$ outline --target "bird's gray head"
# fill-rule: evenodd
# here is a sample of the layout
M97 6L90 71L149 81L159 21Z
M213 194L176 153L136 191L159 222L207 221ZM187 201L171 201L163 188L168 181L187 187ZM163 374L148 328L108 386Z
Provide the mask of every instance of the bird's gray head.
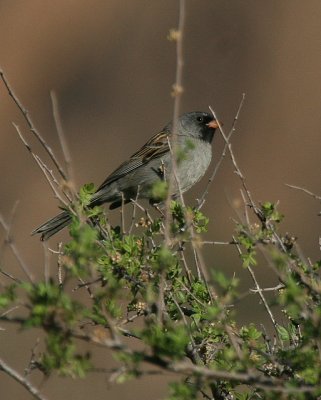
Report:
M203 140L211 144L214 134L215 130L218 126L217 122L214 117L210 114L205 112L200 112L196 111L194 112L189 112L182 115L178 118L177 133L179 136L183 135L195 137Z

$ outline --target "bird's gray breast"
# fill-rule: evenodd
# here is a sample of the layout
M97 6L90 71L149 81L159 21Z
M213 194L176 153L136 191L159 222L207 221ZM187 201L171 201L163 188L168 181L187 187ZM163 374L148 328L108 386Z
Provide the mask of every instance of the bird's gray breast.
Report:
M194 139L192 142L192 147L186 151L185 157L178 163L177 170L177 174L181 190L185 192L202 178L208 168L211 161L212 153L212 149L211 144L202 140L198 139Z

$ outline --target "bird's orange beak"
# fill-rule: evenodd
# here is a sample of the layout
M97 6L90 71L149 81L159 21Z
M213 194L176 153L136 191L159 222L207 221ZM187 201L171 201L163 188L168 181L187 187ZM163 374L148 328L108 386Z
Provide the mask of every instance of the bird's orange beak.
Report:
M218 122L214 119L208 123L207 126L210 128L214 129L219 128L219 126ZM220 122L220 125L223 126L223 123Z

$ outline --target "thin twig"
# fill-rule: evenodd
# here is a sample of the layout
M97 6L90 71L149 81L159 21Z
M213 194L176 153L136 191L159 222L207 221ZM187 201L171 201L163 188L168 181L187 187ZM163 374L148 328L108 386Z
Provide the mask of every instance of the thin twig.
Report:
M259 284L251 267L249 266L248 265L247 269L249 272L255 285L256 290L260 297L269 316L276 332L277 337L279 337L279 333L277 327L277 323L269 306L263 294L263 292L259 285ZM240 256L242 255L242 251L239 245L237 243L236 247ZM235 240L234 236L232 240Z
M197 347L190 329L190 324L189 324L183 311L176 299L173 293L171 293L171 297L180 313L187 331L188 331L189 336L190 340L190 349L188 349L188 355L191 360L194 364L200 364L201 362L201 358L197 350Z
M6 243L8 239L9 240L11 233L11 231L16 213L17 207L19 203L19 201L16 201L11 211L9 220L7 224L8 228L8 230L6 233L6 237L1 247L0 254L0 265L2 262L2 257L4 254L4 248L5 248L7 243Z
M44 149L47 153L53 162L59 173L65 181L67 181L67 177L63 169L54 154L52 150L43 138L39 132L34 125L30 116L28 112L22 104L19 99L14 92L10 85L8 80L4 74L4 72L0 69L0 77L4 83L9 95L13 100L22 114L31 132L41 144Z
M199 200L198 201L198 209L201 209L205 203L206 197L208 194L211 185L224 159L228 148L229 142L236 129L236 125L242 108L245 100L245 93L242 93L242 98L240 103L232 125L232 127L227 137L227 142L226 142L219 160L216 164L214 170L209 179L207 185L203 194Z
M235 173L237 174L240 179L248 201L248 204L254 212L255 214L262 224L265 224L266 227L271 230L275 239L284 253L287 253L287 249L279 236L275 231L273 224L266 220L266 219L260 208L256 206L252 198L251 194L249 190L244 176L241 171L241 170L236 161L235 155L232 150L232 146L225 134L219 121L216 116L215 111L209 106L212 113L218 124L219 130L227 146L231 160L235 169Z
M263 292L274 291L278 291L285 288L285 285L281 283L273 287L265 288L260 288L260 290L256 289L251 289L250 287L250 292L254 293Z
M42 395L36 387L27 379L11 367L4 361L0 358L0 370L1 370L12 378L19 383L32 395L38 400L46 400L46 397Z
M6 241L9 246L10 247L22 270L30 281L33 282L34 280L33 276L29 269L27 265L23 260L12 237L8 236L7 240ZM9 230L9 228L2 215L0 213L0 224L3 228L6 234L8 234Z
M34 159L43 173L45 177L53 191L55 197L60 200L63 205L64 203L64 206L68 206L68 205L62 197L53 183L54 181L58 187L58 183L54 177L53 173L46 166L40 158L40 157L33 152L31 147L23 136L19 127L17 124L13 123L13 125L17 132L20 139L23 143ZM52 181L50 178L51 175Z
M92 285L101 281L102 280L100 277L90 282L87 282L83 281L80 277L79 279L81 283L77 284L77 286L72 289L73 292L84 287L88 290L90 285ZM90 297L93 298L95 298L94 297L90 291Z
M0 318L5 316L9 314L13 311L21 307L20 305L15 305L17 306L14 306L0 314Z
M176 163L177 139L177 129L180 110L181 98L183 91L183 67L184 63L183 52L183 42L185 23L185 0L179 0L179 14L178 29L175 33L174 37L176 41L176 72L175 83L173 87L174 104L173 119L171 142L171 153L172 169L168 181L168 193L166 201L165 214L165 229L164 233L166 246L169 246L170 242L170 218L171 214L170 207L171 200L174 187L175 177L174 173L177 169Z
M133 209L131 221L131 225L130 225L128 233L129 235L131 234L135 223L136 217L137 202L139 197L140 189L140 185L138 185L135 200L134 202L131 201L133 205Z
M183 206L185 207L185 202L183 197L183 193L181 187L179 179L177 172L177 165L175 157L175 153L176 154L173 149L172 144L169 139L168 137L167 139L169 148L171 155L171 157L175 159L172 171L173 182L174 182L177 188L179 198Z
M157 308L157 320L160 326L162 326L164 321L164 317L165 311L166 310L164 297L165 281L165 274L163 270L160 275L158 289Z
M248 206L244 192L241 188L240 190L241 196L243 200L244 205L244 209L245 221L246 225L249 227L251 226L250 219L248 211ZM241 217L240 219L242 219Z
M139 312L140 313L137 313L129 317L129 316L128 312L127 315L126 319L124 319L118 324L117 328L119 329L119 325L125 325L131 322L132 322L139 317L141 317L143 314Z
M66 185L59 183L55 176L53 171L42 161L38 155L36 155L37 160L35 161L39 160L45 171L49 174L46 175L49 176L54 184L55 184L57 188L62 191L63 195L65 196L68 201L68 204L72 202L72 199L65 189Z
M247 268L252 278L256 288L257 292L258 293L271 320L275 329L277 336L279 336L278 330L277 327L277 323L267 302L259 285L254 273L253 269L249 266Z
M15 280L15 282L20 284L22 281L19 279L15 277L11 274L3 270L1 266L0 267L0 273L7 277L8 278L12 279L14 282Z
M219 130L227 146L228 151L237 175L238 175L242 183L242 185L246 193L249 202L256 215L262 218L260 209L257 208L253 200L250 192L245 181L245 178L240 169L236 161L235 155L234 154L232 150L232 146L224 132L222 128L222 126L217 118L215 111L209 106L210 109L214 117L217 121L219 128Z
M287 187L297 190L301 191L318 200L321 200L321 196L317 195L314 193L302 187L297 186L289 184L285 184Z
M26 377L31 374L32 370L36 368L37 368L37 355L36 350L39 345L40 341L40 338L37 338L35 343L32 348L31 351L30 359L28 364L24 371L24 373L25 377Z
M236 338L233 330L230 325L226 324L225 325L225 331L226 331L230 341L237 355L240 360L244 360L244 354L241 347Z
M63 256L62 247L62 242L59 242L58 247L58 254L57 261L58 271L57 271L59 287L62 288L63 286L63 281L62 264L62 254Z
M188 267L184 252L184 243L180 243L179 246L179 250L178 250L180 255L183 266L184 267L186 276L190 285L192 285L192 273L189 267Z
M199 277L204 280L205 285L209 294L211 301L214 301L217 296L217 295L214 289L213 285L210 285L210 278L207 270L202 252L200 250L200 245L197 239L196 239L194 231L192 226L190 226L191 242L193 249L195 259L198 271Z
M125 221L125 212L124 207L125 201L124 194L125 193L121 192L121 196L122 198L121 202L120 215L121 220L122 234L124 235L126 234Z
M88 283L84 281L81 277L78 277L78 278L81 283L77 285L78 286L74 288L73 291L75 291L81 287L85 287L88 293L90 298L93 299L95 298L93 293ZM101 280L100 279L100 278L96 280L97 281Z
M176 184L181 202L184 208L184 200L180 186L179 181L176 162L177 128L180 106L181 98L183 91L183 67L184 63L183 50L183 42L185 22L185 0L180 0L179 5L179 15L178 30L176 31L174 36L176 41L176 79L173 92L174 97L173 130L171 140L168 142L170 150L172 163L172 170L169 178L168 191L168 195L166 200L165 215L165 227L164 231L165 243L166 247L170 245L170 221L171 213L170 206L174 185ZM197 267L205 281L210 296L212 301L216 295L213 288L208 286L209 279L203 257L198 246L192 224L188 221L188 216L185 212L185 218L187 222L187 227L191 237L191 241L195 256Z
M44 254L44 277L45 281L48 285L49 282L50 274L50 253L48 250L48 244L45 240L41 243L43 244Z
M16 201L11 211L9 220L7 224L7 231L0 250L0 265L2 265L5 251L7 244L10 239L11 232L17 208L19 201ZM19 281L18 279L14 277L9 273L5 272L0 266L0 273L11 279L12 279L18 283Z
M202 276L198 261L197 255L196 253L196 249L193 248L193 252L194 260L197 272L198 280L201 280L202 278Z
M153 222L153 218L150 215L147 209L145 208L135 200L133 199L131 199L131 202L137 206L140 210L144 212L147 218L150 222Z
M68 179L69 177L68 183L72 185L72 193L74 190L75 180L73 171L72 166L72 161L68 145L65 136L60 116L58 100L56 94L54 90L51 90L50 94L51 96L52 106L54 119L57 132L60 143L64 157L67 173Z
M131 202L136 205L139 209L145 213L145 217L148 222L152 224L154 221L150 214L148 210L141 205L135 200L131 199ZM157 247L156 246L151 234L150 238L149 238L152 244L153 248ZM137 226L137 223L136 224Z
M200 244L203 245L234 245L238 243L236 241L235 243L232 239L232 241L201 241Z

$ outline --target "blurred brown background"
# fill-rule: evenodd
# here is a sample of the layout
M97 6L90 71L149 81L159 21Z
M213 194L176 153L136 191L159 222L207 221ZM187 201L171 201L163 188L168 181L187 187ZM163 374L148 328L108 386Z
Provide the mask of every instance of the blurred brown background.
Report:
M58 96L64 128L72 156L78 186L91 181L98 185L121 162L171 119L174 105L170 93L175 77L175 45L166 39L169 29L177 26L178 2L171 0L154 1L148 0L54 0L1 0L0 5L0 64L18 96L30 113L36 125L55 152L62 159L53 121L49 91L54 88ZM184 79L185 90L181 111L206 110L210 104L225 123L226 131L230 128L243 92L247 95L233 143L236 157L256 201L280 201L280 210L287 215L282 229L298 235L303 252L314 260L320 258L318 239L320 233L319 204L311 198L285 187L285 182L299 185L321 194L320 158L321 134L320 98L321 64L320 0L281 0L202 0L189 0L187 4ZM18 138L11 121L18 123L35 151L46 159L44 153L27 129L17 109L1 83L0 90L0 183L1 187L0 212L8 219L15 201L19 201L12 232L21 254L32 270L40 276L43 270L43 249L36 237L30 237L31 230L57 212L57 203L40 171ZM94 373L82 381L53 378L44 383L36 373L33 379L52 400L72 397L82 400L90 397L97 399L161 399L166 393L165 381L172 377L150 377L118 386L110 386L106 375ZM207 240L229 240L233 232L232 218L237 218L235 208L240 202L240 184L227 157L212 186L204 211L211 219ZM6 331L0 332L0 355L22 372L27 363L35 339L29 332L17 333L15 327L6 327ZM249 287L248 277L230 247L207 247L204 254L209 268L221 269L240 278L243 290ZM29 399L28 393L7 377L0 373L0 399ZM240 305L242 320L261 322L263 310L257 299L249 296ZM17 275L22 275L7 248L1 259L7 270ZM261 285L276 283L270 271L262 265L257 272ZM192 205L206 185L206 178L186 196ZM214 143L214 155L218 160L223 144L222 139L218 134ZM112 362L104 355L95 355L99 366L109 368ZM68 237L65 232L50 242L54 248L57 240ZM0 240L5 237L1 229Z

